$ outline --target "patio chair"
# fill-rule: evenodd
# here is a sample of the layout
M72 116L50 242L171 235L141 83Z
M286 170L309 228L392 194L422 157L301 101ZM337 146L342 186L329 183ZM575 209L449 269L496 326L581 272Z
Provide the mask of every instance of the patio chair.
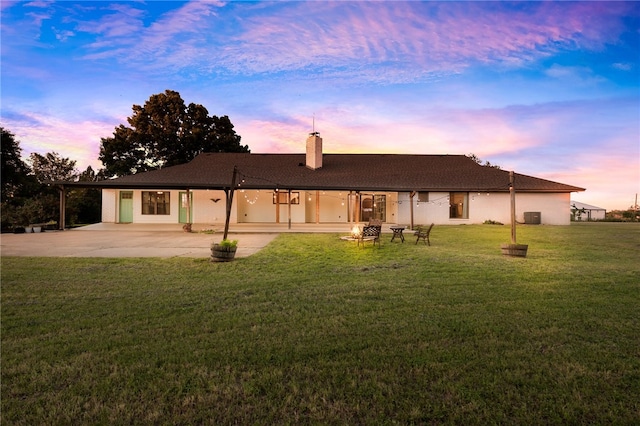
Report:
M375 247L376 242L378 243L378 247L380 247L380 240L381 226L377 226L373 225L374 226L365 225L358 239L358 247L362 242L363 246L366 241L372 241Z
M433 222L428 228L418 227L415 233L416 238L416 245L420 239L422 239L424 243L430 246L430 238L429 240L430 233L434 225Z
M371 226L382 226L382 220L380 219L370 219L368 225Z

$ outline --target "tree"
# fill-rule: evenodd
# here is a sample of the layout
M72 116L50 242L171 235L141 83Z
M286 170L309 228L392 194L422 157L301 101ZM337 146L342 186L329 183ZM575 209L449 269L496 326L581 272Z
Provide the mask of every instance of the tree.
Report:
M67 217L70 223L75 224L85 224L101 222L101 209L102 203L101 190L94 188L75 188L68 193L67 210ZM90 165L86 170L78 175L78 180L84 182L94 182L103 180L102 170L96 173Z
M488 160L483 163L483 162L478 156L472 153L471 153L466 156L476 162L478 164L487 167L499 169L502 168L498 165L491 164Z
M3 231L30 224L57 221L59 216L59 189L50 184L55 181L96 181L104 179L102 172L96 173L90 166L81 174L75 169L76 162L53 152L43 155L35 153L30 155L28 162L22 160L20 147L13 134L1 127L2 134L2 153L1 157L2 187L2 200L1 219ZM101 191L93 188L76 188L67 192L67 223L91 223L100 221L101 209Z
M31 169L21 158L21 149L14 135L9 131L0 126L1 138L0 170L1 174L1 225L3 232L10 230L16 226L25 224L33 214L38 213L39 207L31 202L32 194L38 191L39 184L31 173Z
M57 152L51 152L44 155L36 153L31 153L30 160L33 174L39 183L46 185L56 181L66 181L75 180L79 172L75 169L76 161L61 157Z
M57 152L51 152L44 155L36 153L32 153L28 159L31 164L32 174L39 184L38 189L32 193L29 202L24 204L24 208L28 213L23 216L26 221L33 223L56 221L59 217L59 193L58 188L52 186L52 182L59 181L70 181L77 180L78 176L78 172L75 167L76 161L61 157Z
M33 184L33 179L29 178L31 170L21 157L21 149L18 142L12 133L0 127L1 135L0 145L1 145L0 163L1 181L1 202L4 204L16 197L23 196Z
M235 133L233 125L227 116L219 117L210 115L204 106L192 103L186 105L178 92L167 89L164 93L153 95L145 102L144 106L132 105L133 115L127 119L130 126L120 125L116 127L112 137L101 139L100 159L105 167L105 176L110 177L147 171L189 162L199 154L205 152L249 152L248 146L240 144L241 137Z

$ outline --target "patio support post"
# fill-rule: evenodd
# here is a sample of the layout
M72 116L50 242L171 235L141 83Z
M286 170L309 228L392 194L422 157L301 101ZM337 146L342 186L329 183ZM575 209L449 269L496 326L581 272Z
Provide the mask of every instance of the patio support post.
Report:
M59 230L64 230L65 228L65 222L66 200L66 189L64 185L63 184L60 188L59 209Z
M410 194L410 227L413 231L414 227L414 209L413 200L416 194L416 191L411 191Z
M320 222L320 195L319 190L316 190L316 224L319 224Z
M186 216L187 216L184 230L191 233L191 225L192 227L191 218L191 193L189 188L186 188L186 200L187 204L186 209Z
M277 187L275 190L275 194L276 204L275 202L276 210L276 220L275 218L276 223L280 223L280 210L279 195L279 191Z
M514 177L514 172L510 170L509 174L510 184L509 183L510 197L511 223L511 243L516 245L516 202L514 182L515 178Z
M360 192L358 191L356 191L356 201L355 218L355 222L358 223L360 222L361 207L360 204Z
M289 189L288 192L288 229L291 229L291 189Z
M231 185L230 189L225 189L226 201L226 216L223 240L227 239L229 227L231 211L237 175L237 166L234 166Z

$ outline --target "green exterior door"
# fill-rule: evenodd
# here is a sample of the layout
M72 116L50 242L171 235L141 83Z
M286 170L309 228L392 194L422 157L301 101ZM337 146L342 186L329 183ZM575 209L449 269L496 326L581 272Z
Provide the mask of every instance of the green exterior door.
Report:
M120 191L119 212L119 223L133 223L133 191Z
M179 207L180 205L179 212L179 223L192 223L193 211L193 193L190 193L189 220L187 220L187 192L180 192L179 195L180 202Z

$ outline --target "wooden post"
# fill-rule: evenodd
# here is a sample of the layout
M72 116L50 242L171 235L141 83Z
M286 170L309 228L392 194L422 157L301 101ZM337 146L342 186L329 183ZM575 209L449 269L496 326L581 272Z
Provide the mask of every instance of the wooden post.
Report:
M66 217L65 219L66 203L66 189L63 184L60 188L59 209L59 230L64 230L65 228L65 223Z
M316 190L316 224L319 224L320 222L320 195L319 190Z
M288 229L291 229L291 189L289 189L288 192Z
M350 217L350 221L351 223L355 224L356 220L356 208L357 210L356 201L356 193L352 191L350 193L350 206L351 210Z
M515 180L513 171L510 171L509 175L510 181L509 187L510 191L511 225L511 243L516 245L516 201L514 181Z
M191 223L191 193L189 188L187 188L186 192L187 202L187 206L186 210L187 214L187 223Z
M280 223L280 211L279 194L279 190L276 188L275 192L276 204L275 203L276 209L276 223Z
M414 230L414 209L413 200L416 194L416 192L415 191L411 191L409 195L410 195L410 229Z
M187 204L186 209L186 220L185 225L183 229L187 232L191 232L192 230L191 225L192 227L191 218L191 195L190 190L188 187L186 190L186 200Z
M236 183L237 173L237 168L238 167L234 166L231 185L229 189L225 189L226 201L226 216L223 240L227 239L229 227L230 220L231 210Z

